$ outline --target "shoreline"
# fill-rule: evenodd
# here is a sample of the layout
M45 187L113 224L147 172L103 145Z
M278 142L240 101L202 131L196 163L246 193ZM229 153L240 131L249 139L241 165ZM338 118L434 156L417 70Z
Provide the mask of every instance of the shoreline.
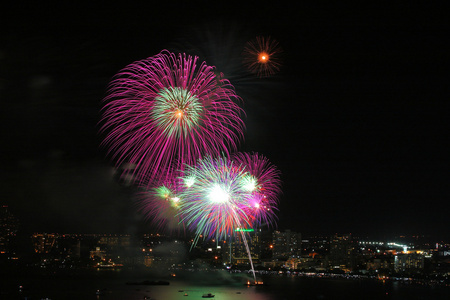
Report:
M170 269L164 272L150 268L130 268L123 267L119 268L24 268L20 270L4 270L0 271L0 275L6 275L9 280L19 280L36 278L49 279L73 280L84 279L94 279L98 278L107 279L126 278L130 280L160 280L164 281L179 280L193 280L197 277L201 277L206 274L212 278L242 278L242 281L253 280L253 275L251 270L230 270L210 268L198 269ZM327 272L310 272L288 271L287 272L254 270L257 278L305 278L324 279L343 280L347 281L352 280L382 282L397 282L403 285L434 286L450 287L450 278L441 277L431 278L424 277L420 278L407 276L390 276L355 274L338 274Z

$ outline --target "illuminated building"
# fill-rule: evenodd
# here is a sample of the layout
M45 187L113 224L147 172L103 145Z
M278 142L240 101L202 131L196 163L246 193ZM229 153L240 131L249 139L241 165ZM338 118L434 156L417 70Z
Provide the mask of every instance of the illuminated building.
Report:
M80 235L72 234L61 234L56 236L56 239L55 252L64 257L80 258L81 254L81 237Z
M272 241L273 247L273 259L286 259L291 257L295 257L299 258L301 255L301 234L287 230L283 232L279 231L274 231L272 237L273 243Z
M253 229L241 229L237 228L232 237L231 243L228 243L229 247L230 254L232 254L228 256L231 264L249 264L249 258L245 243L242 235L244 233L247 244L249 248L251 257L253 262L259 261L260 257L260 229L255 230Z
M392 270L394 267L394 257L390 255L381 255L379 256L375 256L371 258L368 259L366 263L366 269L369 270Z
M351 234L340 235L336 235L332 236L330 242L329 261L331 268L336 269L340 269L344 270L349 271L353 270L355 263L355 242L353 239Z
M326 270L328 266L328 262L326 258L316 252L312 252L307 255L305 255L295 261L294 262L298 263L293 267L296 269L300 269L306 271L313 270L318 271L322 271L322 272Z
M127 247L131 245L131 236L129 235L104 235L99 238L99 244L108 245L106 246L112 247L116 246Z
M272 236L273 232L269 230L261 230L260 235L260 259L263 261L267 261L272 259L273 255L273 240Z
M146 255L145 257L144 255L144 265L147 267L151 267L155 259L154 256L150 255Z
M105 260L106 258L106 252L99 247L96 247L95 250L90 251L90 258L93 259L97 258L101 260Z
M301 259L299 258L294 258L290 257L284 264L285 268L293 270L298 269L300 269L301 265Z
M3 205L0 209L0 254L3 254L11 252L10 246L12 238L16 235L19 225L18 221L9 211L7 205Z
M56 244L57 237L55 234L41 233L37 233L32 236L32 241L35 253L50 253L54 248Z
M423 254L413 253L405 253L403 254L398 254L395 256L394 267L396 272L413 272L423 270L425 265L425 257Z

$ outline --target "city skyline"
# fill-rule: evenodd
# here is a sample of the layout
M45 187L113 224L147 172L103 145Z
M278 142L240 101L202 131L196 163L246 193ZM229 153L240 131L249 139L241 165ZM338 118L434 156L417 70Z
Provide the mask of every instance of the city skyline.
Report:
M179 266L189 267L192 263L200 267L205 263L213 268L226 269L251 265L240 234L231 235L226 241L207 240L196 244L193 248L189 246L191 239L178 239L167 235L153 234L144 234L140 236L105 234L69 234L35 233L20 243L27 246L18 248L17 240L10 243L0 243L0 250L3 259L7 258L24 262L28 261L27 257L50 267L55 263L64 265L66 257L69 263L81 266L86 263L92 267L121 267L125 266L144 267L155 267L151 264L159 260L178 261ZM439 260L443 263L440 272L444 275L448 270L449 242L435 243L421 240L397 242L363 241L348 234L335 234L327 238L321 237L302 237L300 233L293 232L289 230L268 232L258 230L248 234L249 250L254 264L264 268L280 268L307 271L311 266L317 272L339 270L356 274L385 269L380 263L387 262L386 269L394 270L394 259L397 266L397 258L410 258L421 264L418 268L425 272L425 265L430 273L430 263L434 263L439 270ZM370 263L380 259L376 268Z
M245 140L238 150L261 152L281 170L283 183L277 220L279 230L289 229L307 234L353 233L357 235L438 235L441 239L450 237L447 214L450 205L448 139L449 120L447 116L449 91L443 74L450 62L444 55L446 43L444 19L437 10L424 7L408 16L375 6L369 11L341 6L302 5L297 11L286 7L275 7L269 11L244 4L239 8L206 6L202 9L183 7L183 11L168 11L160 4L155 6L145 5L140 10L122 10L112 4L107 7L93 7L89 10L67 6L56 7L58 15L42 7L13 8L2 27L0 51L0 93L4 108L1 113L2 163L0 186L3 200L21 221L22 229L53 232L106 232L131 233L146 229L149 225L136 210L133 188L115 180L114 171L101 146L98 128L100 103L112 76L125 65L168 49L195 54L224 73L243 100L246 127ZM283 63L279 73L267 78L256 78L247 74L240 64L241 45L259 35L270 36L278 41L283 50ZM162 12L149 19L145 10ZM193 20L190 15L195 12L203 17Z

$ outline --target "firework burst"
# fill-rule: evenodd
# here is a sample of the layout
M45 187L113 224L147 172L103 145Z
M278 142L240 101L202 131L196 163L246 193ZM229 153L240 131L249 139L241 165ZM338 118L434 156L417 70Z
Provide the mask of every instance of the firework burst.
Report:
M281 64L281 60L280 55L282 51L277 41L272 39L269 37L257 37L257 38L248 42L244 48L243 55L243 62L247 69L252 73L256 74L260 77L267 77L274 74L280 70Z
M257 153L250 153L240 152L233 155L231 159L245 170L243 181L244 185L251 194L249 198L249 205L244 208L249 211L246 213L253 215L258 223L267 224L273 224L276 217L275 210L277 210L278 198L281 191L281 185L280 172L277 167L270 162L265 156Z
M146 186L142 186L142 191L138 193L137 198L138 208L144 215L145 219L149 220L158 230L172 232L180 230L183 226L178 217L180 197L179 196L179 185L174 181L166 181L165 183L161 183L155 186L150 188Z
M197 57L163 51L152 57L132 63L119 72L110 84L103 108L101 132L106 134L102 145L108 148L108 153L118 166L128 162L136 166L133 174L138 182L147 179L151 181L173 177L173 170L182 170L186 164L193 165L198 158L208 155L228 154L236 149L243 136L244 124L241 118L243 112L236 102L240 99L236 94L232 85L205 62L199 64Z
M208 157L200 160L196 166L186 166L183 178L185 186L181 195L180 208L180 215L182 220L189 229L193 230L196 234L196 242L201 235L206 239L213 237L217 239L225 237L239 227L250 227L254 219L252 215L247 214L245 208L248 204L250 194L242 182L245 172L240 166L236 165L230 160L224 157L214 158Z
M263 156L256 153L249 154L245 153L236 153L229 159L222 157L215 158L209 157L200 160L196 166L187 166L181 178L184 186L180 195L180 211L178 215L188 228L196 232L196 242L201 235L206 239L213 238L220 239L230 234L237 228L252 228L262 223L273 223L275 216L274 211L278 202L277 198L280 191L280 184L279 171Z

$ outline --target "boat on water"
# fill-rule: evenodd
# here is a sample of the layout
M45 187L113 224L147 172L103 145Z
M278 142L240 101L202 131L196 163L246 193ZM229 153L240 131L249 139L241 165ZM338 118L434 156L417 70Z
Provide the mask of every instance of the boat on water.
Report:
M209 293L207 294L202 295L202 298L213 298L216 296L210 293Z
M247 283L243 285L250 286L267 286L267 284L262 281L254 281L256 282L247 281Z

